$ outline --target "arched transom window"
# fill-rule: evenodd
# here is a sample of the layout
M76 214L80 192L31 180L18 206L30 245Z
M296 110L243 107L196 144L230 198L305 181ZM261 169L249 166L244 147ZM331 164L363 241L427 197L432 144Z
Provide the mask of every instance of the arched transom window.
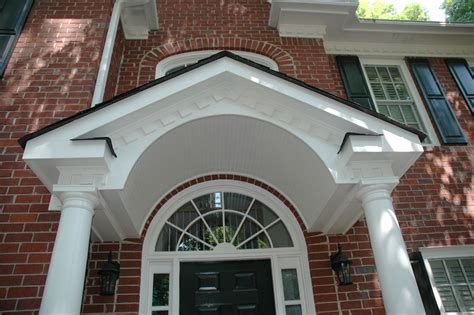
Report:
M254 198L245 195L232 192L223 192L219 191L203 195L191 200L182 206L168 219L159 236L155 247L155 251L211 251L217 248L234 248L238 250L293 247L293 242L287 229L282 221L273 210Z

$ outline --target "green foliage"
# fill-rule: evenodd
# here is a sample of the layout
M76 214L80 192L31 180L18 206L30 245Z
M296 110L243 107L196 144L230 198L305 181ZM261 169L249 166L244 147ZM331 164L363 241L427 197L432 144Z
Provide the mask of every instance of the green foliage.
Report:
M423 21L428 21L429 19L428 10L419 3L418 4L417 2L406 5L401 12L397 15L397 19L400 20Z
M424 6L417 2L411 3L405 6L401 12L397 12L395 6L382 0L359 0L359 6L356 13L360 18L369 19L378 19L401 20L421 21L425 21L429 20L428 11Z
M372 0L374 1L366 0L359 0L359 6L356 13L359 17L369 19L391 19L397 13L394 5L387 3L382 0Z
M446 21L451 22L474 22L474 0L444 0L443 5L442 3L441 8L445 10Z

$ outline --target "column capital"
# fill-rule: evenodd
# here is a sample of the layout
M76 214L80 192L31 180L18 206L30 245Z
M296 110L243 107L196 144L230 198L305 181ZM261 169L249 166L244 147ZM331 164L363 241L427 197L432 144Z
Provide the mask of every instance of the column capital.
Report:
M61 200L62 204L62 209L71 207L80 208L90 211L93 213L95 208L100 204L98 192L96 186L82 185L53 185L53 193Z
M364 203L372 200L381 199L386 199L391 200L391 193L396 186L399 182L398 177L392 177L388 178L376 179L364 180L366 179L360 181L358 191L355 196Z

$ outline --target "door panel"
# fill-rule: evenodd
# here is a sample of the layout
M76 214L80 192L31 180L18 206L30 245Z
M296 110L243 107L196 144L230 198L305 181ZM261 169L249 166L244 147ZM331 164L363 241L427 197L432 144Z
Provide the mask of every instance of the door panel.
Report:
M180 263L180 314L187 315L199 314L206 315L255 315L259 314L270 315L275 314L271 265L269 260L257 260L253 261L240 261L201 263L193 262Z

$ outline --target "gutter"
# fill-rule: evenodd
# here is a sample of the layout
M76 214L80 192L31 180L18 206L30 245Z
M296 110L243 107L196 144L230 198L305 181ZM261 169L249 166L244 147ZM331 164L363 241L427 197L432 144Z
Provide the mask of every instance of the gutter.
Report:
M115 40L120 20L120 17L124 0L116 0L114 4L104 47L94 90L91 107L93 107L98 104L102 102L104 97L108 74L112 57Z
M92 100L91 107L103 102L108 75L113 53L114 46L119 24L121 21L125 39L147 39L149 30L158 29L158 18L156 10L156 4L155 0L116 0L113 7L105 42L102 54Z

